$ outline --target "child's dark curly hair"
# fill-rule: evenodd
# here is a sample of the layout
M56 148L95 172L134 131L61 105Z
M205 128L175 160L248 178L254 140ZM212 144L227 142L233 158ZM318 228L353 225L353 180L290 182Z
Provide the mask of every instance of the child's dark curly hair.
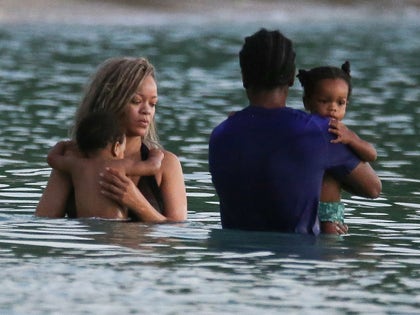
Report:
M317 83L322 80L327 79L342 79L348 84L349 90L348 97L350 97L352 89L350 71L350 65L349 60L342 64L341 68L329 66L318 67L307 70L309 71L300 69L297 76L304 90L304 97L311 97L315 90Z

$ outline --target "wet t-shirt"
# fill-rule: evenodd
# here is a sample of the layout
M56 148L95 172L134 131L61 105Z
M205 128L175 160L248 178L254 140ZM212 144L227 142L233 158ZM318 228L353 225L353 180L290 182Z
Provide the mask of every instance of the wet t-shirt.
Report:
M260 107L250 106L228 118L213 130L209 144L209 166L212 179L220 201L221 220L223 228L230 228L250 230L262 230L319 234L319 223L317 212L323 175L326 170L333 176L339 179L350 173L361 161L346 145L330 143L334 136L328 132L328 119L290 108L265 109Z

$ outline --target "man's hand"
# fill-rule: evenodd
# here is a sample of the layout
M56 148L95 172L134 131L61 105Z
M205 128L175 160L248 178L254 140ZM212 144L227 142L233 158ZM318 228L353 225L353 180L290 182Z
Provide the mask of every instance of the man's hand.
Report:
M326 222L321 222L321 232L327 234L337 234L335 235L342 234L346 234L348 231L348 227L346 224L342 224L338 222L324 221Z

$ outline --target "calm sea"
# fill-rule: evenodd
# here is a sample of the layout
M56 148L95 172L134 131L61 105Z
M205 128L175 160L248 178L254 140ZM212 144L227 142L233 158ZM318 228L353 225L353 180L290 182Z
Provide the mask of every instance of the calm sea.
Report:
M287 6L284 10L228 12L221 17L195 13L177 16L145 14L138 21L133 12L123 19L112 20L113 12L107 11L107 18L69 22L73 18L70 11L63 23L60 19L0 22L0 35L0 314L374 314L417 314L420 310L420 147L419 143L420 111L420 13L414 8L378 7L373 11L360 6L338 10L322 7ZM231 112L247 105L241 85L237 56L243 37L263 27L280 29L295 42L299 69L328 64L339 66L347 59L352 63L353 95L345 122L361 136L376 145L379 157L373 165L383 181L383 192L377 200L369 200L344 194L349 234L341 237L329 236L317 237L276 233L257 233L221 230L217 200L208 171L207 144L211 130ZM98 64L110 56L148 56L157 69L160 98L157 113L159 133L164 146L178 155L183 165L188 196L189 220L182 224L153 225L92 220L48 219L36 218L33 214L50 172L45 158L49 148L57 141L65 138L85 83ZM300 85L295 84L290 94L289 106L302 109Z

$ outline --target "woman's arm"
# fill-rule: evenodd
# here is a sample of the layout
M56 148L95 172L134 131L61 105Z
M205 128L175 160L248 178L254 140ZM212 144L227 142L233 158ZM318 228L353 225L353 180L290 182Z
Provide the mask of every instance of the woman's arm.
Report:
M46 187L40 199L35 212L36 216L55 218L62 218L66 215L69 198L72 191L72 183L70 175L62 170L68 171L73 161L80 155L74 142L72 141L60 141L51 149L47 157L47 161L51 167L56 168L52 170Z
M161 171L158 177L158 183L164 203L164 214L162 214L153 207L136 186L127 176L111 168L106 169L106 172L101 174L102 180L100 183L104 195L129 208L144 222L177 222L184 221L187 216L187 205L184 181L181 165L176 156L169 152L165 151L161 167Z
M35 216L54 218L60 218L65 217L66 213L66 207L68 198L69 198L72 186L70 178L67 174L53 169L52 171L46 187L40 199L35 212Z
M124 174L112 168L107 168L104 173L99 174L102 179L99 183L101 187L101 193L105 196L130 209L141 221L146 222L158 223L166 221L166 217L157 211L149 202L140 191L131 179Z
M164 204L164 213L168 220L173 221L183 221L187 219L187 201L186 192L183 173L180 161L177 156L170 152L166 151L162 163L162 176L160 186L162 196Z

